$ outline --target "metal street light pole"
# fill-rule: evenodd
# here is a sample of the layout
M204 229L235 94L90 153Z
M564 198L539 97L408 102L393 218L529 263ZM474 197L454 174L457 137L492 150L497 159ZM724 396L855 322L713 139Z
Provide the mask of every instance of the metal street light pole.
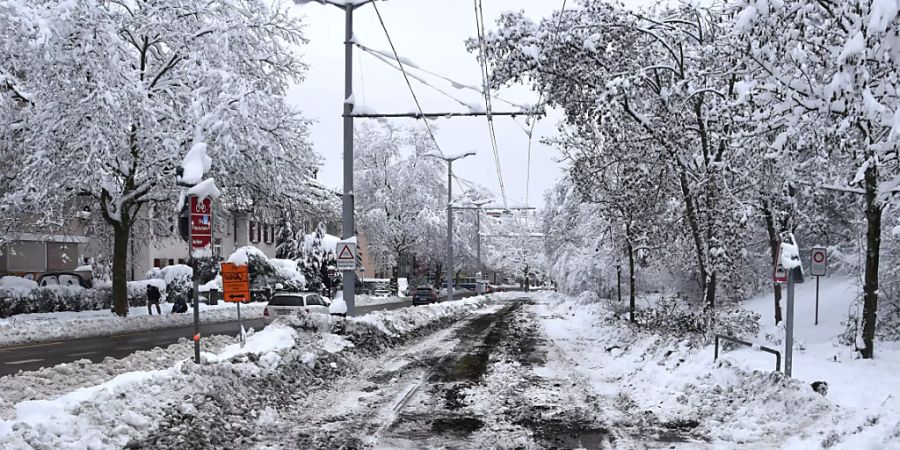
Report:
M481 274L483 280L484 274L482 259L481 254L481 233L480 229L481 221L481 209L479 208L476 212L476 229L477 235L476 246L477 262L478 270Z
M424 154L421 156L431 157L443 160L448 164L448 188L447 211L447 299L452 301L453 297L452 275L453 269L453 262L452 239L453 225L452 212L454 208L452 204L452 179L453 175L452 168L452 163L457 160L470 156L474 156L475 152L470 151L462 154L449 157L433 154Z
M447 297L448 301L453 301L453 293L452 276L453 268L452 235L453 231L452 204L452 159L447 159L448 169L448 183L447 218Z
M352 73L353 37L353 10L376 0L350 2L327 0L294 0L300 4L314 2L336 6L345 11L345 88L343 104L343 178L344 176L342 199L342 226L341 237L346 240L355 236L353 177L354 152L353 131L354 122L353 117L353 88ZM355 271L344 271L342 279L343 285L343 296L347 306L347 314L351 316L355 307Z
M352 98L353 94L352 68L353 40L353 12L354 6L349 3L344 5L346 18L345 23L345 83L343 129L343 174L342 217L342 239L348 239L355 236L353 187L353 118L352 114L353 106ZM343 287L343 297L346 303L348 315L352 315L355 307L355 271L344 271L342 279Z

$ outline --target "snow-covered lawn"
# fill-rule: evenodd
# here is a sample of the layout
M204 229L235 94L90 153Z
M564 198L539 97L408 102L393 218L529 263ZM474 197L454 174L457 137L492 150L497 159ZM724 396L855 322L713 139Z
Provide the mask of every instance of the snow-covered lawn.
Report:
M279 415L275 403L290 402L292 395L305 395L303 391L325 384L349 360L341 354L355 351L378 352L425 328L467 315L483 307L486 299L481 297L451 302L375 313L358 318L338 319L331 316L314 314L310 319L295 317L281 319L248 337L246 346L240 347L233 338L217 337L218 350L202 355L205 363L197 366L190 359L174 360L162 350L153 350L166 364L160 364L142 354L128 356L130 371L122 372L111 366L122 362L110 359L92 367L88 376L79 363L42 369L42 376L57 381L55 396L39 391L32 395L19 395L15 404L5 402L0 428L0 448L121 448L131 443L143 442L144 447L168 448L204 446L191 440L193 427L199 427L209 439L222 439L239 448L244 444L229 436L241 430L277 422ZM0 379L5 389L27 392L33 379L23 373ZM223 417L220 409L226 405L241 405L245 414ZM267 395L256 395L258 389L278 389L277 383L290 390L281 399L274 390ZM83 374L72 378L73 391L61 391L59 387L72 373ZM208 447L221 447L225 441L215 444L205 441ZM248 404L243 396L252 397L256 403ZM108 365L109 373L105 378L101 370Z
M860 282L855 279L838 276L820 279L819 325L815 325L815 278L811 277L795 289L795 343L793 357L793 377L807 384L817 381L828 382L828 401L839 407L840 425L821 423L813 427L814 433L833 434L840 437L840 446L847 448L884 448L886 437L893 436L892 448L900 448L900 342L876 342L874 360L859 359L852 346L840 344L836 337L844 331L843 322L848 320L848 313L861 293ZM744 307L760 313L762 325L756 342L784 351L783 327L775 327L773 318L774 304L773 296L770 292L747 301ZM748 349L727 352L727 359L744 368L768 368L772 363L772 356ZM795 437L786 442L785 447L805 448L801 439ZM782 299L782 309L786 310L786 300Z
M20 344L112 335L125 332L134 332L193 325L193 311L189 308L186 314L171 314L172 304L161 303L160 308L163 315L158 315L154 306L152 317L148 315L147 307L130 307L128 317L121 318L106 310L97 311L63 312L18 315L5 319L0 319L0 347L6 347ZM234 303L221 302L217 305L200 304L200 319L202 323L213 323L237 320L237 309ZM254 319L263 317L264 303L251 303L240 306L242 318Z
M694 347L688 340L666 337L631 329L626 322L610 320L608 312L599 304L585 304L559 295L545 294L541 303L535 307L554 350L549 353L550 362L541 370L543 375L567 375L590 385L597 397L608 399L609 405L605 412L611 422L688 427L691 433L709 438L713 448L819 448L833 446L840 448L900 448L900 347L895 343L879 343L876 361L854 360L851 348L836 345L831 338L841 331L840 321L846 314L848 303L856 296L856 286L851 280L822 280L823 295L819 329L812 326L813 283L798 287L796 336L807 345L805 350L795 350L793 380L774 372L774 356L751 349L728 351L714 364L712 346ZM771 295L748 301L747 306L760 312L764 322L771 319ZM827 397L816 393L809 384L815 381L826 381L830 385ZM764 326L757 343L767 345L764 336L772 328Z

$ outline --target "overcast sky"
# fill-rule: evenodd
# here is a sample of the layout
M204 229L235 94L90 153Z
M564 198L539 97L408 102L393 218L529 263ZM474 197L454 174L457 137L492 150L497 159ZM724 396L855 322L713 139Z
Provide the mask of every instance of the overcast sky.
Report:
M343 43L345 13L336 7L314 3L293 7L304 19L309 44L303 48L304 60L310 67L306 80L290 91L289 99L314 121L311 137L317 151L325 157L325 164L319 177L325 184L336 187L342 186L342 125L344 52ZM476 35L474 6L471 0L379 0L378 5L399 54L420 66L466 84L481 86L480 70L475 55L465 50L464 40ZM437 140L443 151L449 154L475 150L477 155L455 163L453 171L462 178L476 182L499 195L500 191L486 118L437 119ZM412 111L416 108L401 73L362 51L354 49L354 88L356 102L383 113ZM519 125L525 125L521 117L518 126L511 118L497 117L495 121L503 178L510 203L524 203L526 193L527 137ZM544 193L561 174L557 151L539 144L539 137L555 133L556 115L542 120L537 124L532 152L530 204L541 206ZM523 10L535 18L546 17L561 6L561 0L483 0L486 28L495 29L495 20L504 11ZM358 42L381 51L390 49L373 7L367 4L354 12L354 29ZM466 111L463 106L413 80L415 90L425 112ZM505 98L526 104L536 103L538 95L522 87L500 92ZM449 83L436 80L434 84L467 103L484 103L477 93L453 89ZM510 106L494 101L494 110L512 110ZM411 125L415 120L395 119Z

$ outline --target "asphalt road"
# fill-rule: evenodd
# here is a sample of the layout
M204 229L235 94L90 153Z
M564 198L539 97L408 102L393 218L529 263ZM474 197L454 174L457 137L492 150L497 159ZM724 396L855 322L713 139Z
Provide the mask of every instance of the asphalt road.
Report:
M83 359L99 362L107 357L122 358L140 350L148 350L157 347L165 347L174 343L180 338L190 338L193 334L193 327L186 327L163 329L101 337L77 339L5 348L0 348L0 376L12 374L21 370L30 371ZM239 331L239 323L234 321L201 325L201 335L205 336L221 334L235 336ZM363 315L376 310L391 310L411 306L411 299L400 302L378 305L357 307L353 315ZM269 322L268 318L244 321L245 328L262 329Z

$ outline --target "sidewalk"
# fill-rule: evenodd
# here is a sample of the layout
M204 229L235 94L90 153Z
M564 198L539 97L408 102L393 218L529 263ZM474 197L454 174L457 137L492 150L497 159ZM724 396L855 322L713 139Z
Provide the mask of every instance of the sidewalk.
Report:
M5 319L0 319L0 348L21 345L57 341L63 339L71 339L108 336L124 333L189 326L193 324L193 311L189 308L188 312L183 314L171 314L171 303L160 303L162 315L158 315L148 316L147 306L130 308L127 317L118 317L108 310L73 312L60 312L16 315ZM222 303L212 306L200 303L200 323L213 323L237 320L237 309L234 303ZM262 318L266 303L241 304L241 317L247 320Z

